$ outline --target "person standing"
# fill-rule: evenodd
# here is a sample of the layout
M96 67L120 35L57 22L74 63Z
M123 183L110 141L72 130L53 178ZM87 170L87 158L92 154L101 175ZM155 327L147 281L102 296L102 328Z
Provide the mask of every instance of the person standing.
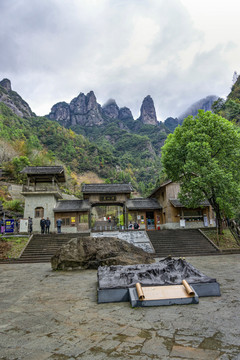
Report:
M46 233L50 234L49 233L51 223L50 218L49 220L48 216L45 222L46 228Z
M45 232L45 219L43 218L40 220L41 234L44 234Z
M62 221L63 220L59 219L56 221L57 227L57 232L60 233L61 233L61 229Z
M134 229L137 230L139 229L139 225L136 221L134 224Z
M0 227L2 236L3 235L5 231L5 226L4 221L2 218L0 221Z
M30 216L28 219L28 230L31 236L31 234L33 229L32 226L33 224L32 219Z
M16 233L19 233L19 219L16 219L15 221Z

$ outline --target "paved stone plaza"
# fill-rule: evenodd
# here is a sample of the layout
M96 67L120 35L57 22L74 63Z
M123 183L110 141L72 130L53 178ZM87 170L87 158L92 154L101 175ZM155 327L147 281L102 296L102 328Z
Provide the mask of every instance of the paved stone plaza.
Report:
M240 301L239 297L240 255L228 255L224 256L193 257L186 260L207 275L217 278L221 287L222 297L200 298L200 304L194 305L143 308L131 308L130 303L97 304L97 271L89 270L70 272L52 272L49 264L0 264L1 281L0 294L0 359L18 359L35 360L56 359L61 360L72 359L119 359L147 360L151 359L172 360L187 359L215 360L240 359Z

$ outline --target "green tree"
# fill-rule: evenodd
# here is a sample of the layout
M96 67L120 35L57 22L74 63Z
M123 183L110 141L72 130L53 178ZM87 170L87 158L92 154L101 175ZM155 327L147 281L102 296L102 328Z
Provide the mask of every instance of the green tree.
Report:
M182 126L175 129L174 133L169 135L162 150L162 162L167 176L174 181L178 181L181 186L181 190L179 194L179 198L187 207L196 207L202 199L208 199L216 214L218 228L218 232L222 234L222 217L225 216L231 217L239 204L240 196L240 135L239 128L227 120L218 115L200 110L195 118L191 116L185 119Z

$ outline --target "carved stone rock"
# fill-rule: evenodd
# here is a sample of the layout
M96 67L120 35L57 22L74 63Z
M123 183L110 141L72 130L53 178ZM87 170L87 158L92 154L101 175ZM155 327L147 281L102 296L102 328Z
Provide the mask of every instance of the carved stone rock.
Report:
M61 247L51 259L52 270L64 270L77 268L88 269L96 269L100 266L142 264L149 264L154 262L153 257L141 249L134 246L135 245L130 244L125 241L112 237L95 238L93 237L80 237L72 239L66 244Z

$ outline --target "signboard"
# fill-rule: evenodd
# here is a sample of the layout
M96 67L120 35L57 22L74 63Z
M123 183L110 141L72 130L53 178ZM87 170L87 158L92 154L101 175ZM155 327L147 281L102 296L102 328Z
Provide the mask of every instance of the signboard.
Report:
M27 233L28 231L28 219L20 219L20 227L19 232L22 233Z
M13 233L14 231L14 219L9 219L5 220L5 233Z
M75 217L71 217L71 223L74 224L75 224Z
M204 226L207 227L209 226L208 221L208 219L206 215L204 215Z
M180 227L185 227L185 220L184 219L180 219Z
M116 201L116 195L100 195L100 201Z

